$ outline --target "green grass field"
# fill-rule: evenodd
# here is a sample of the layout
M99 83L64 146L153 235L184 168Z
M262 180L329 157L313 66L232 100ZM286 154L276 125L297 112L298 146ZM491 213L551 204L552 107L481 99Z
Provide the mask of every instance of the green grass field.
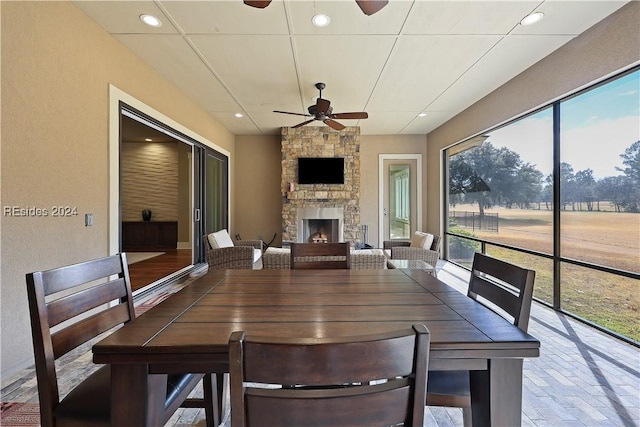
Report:
M640 281L590 269L564 264L561 270L561 303L563 309L640 342ZM561 212L562 256L637 273L640 269L640 214L605 212L569 212ZM552 213L548 211L497 208L487 212L499 213L499 229L498 233L474 231L474 235L482 239L551 254L553 249ZM550 303L553 299L553 263L548 259L488 245L487 252L491 255L522 266L536 270L535 297ZM455 206L455 210L473 210L472 206Z

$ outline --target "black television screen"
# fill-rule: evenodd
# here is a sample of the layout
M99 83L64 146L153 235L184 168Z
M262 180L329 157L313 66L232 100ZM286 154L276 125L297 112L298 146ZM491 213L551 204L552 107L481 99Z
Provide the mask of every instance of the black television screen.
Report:
M308 158L302 157L298 159L298 184L344 184L344 158Z

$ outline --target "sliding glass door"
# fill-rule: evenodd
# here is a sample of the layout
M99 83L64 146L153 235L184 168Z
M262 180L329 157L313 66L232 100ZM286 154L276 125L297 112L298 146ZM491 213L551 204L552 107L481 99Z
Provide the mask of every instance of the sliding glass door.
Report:
M136 291L165 283L190 272L198 265L205 262L202 237L205 233L228 227L228 157L125 104L120 105L120 250L128 254L132 288Z

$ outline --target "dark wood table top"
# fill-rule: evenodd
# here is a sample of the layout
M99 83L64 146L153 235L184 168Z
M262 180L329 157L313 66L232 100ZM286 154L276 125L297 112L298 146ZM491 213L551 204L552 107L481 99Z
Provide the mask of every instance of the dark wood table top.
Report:
M233 331L244 330L250 335L300 337L304 338L349 336L401 329L416 323L424 323L431 331L431 368L438 369L442 366L437 360L489 359L493 357L538 357L540 344L537 339L523 332L501 317L425 272L417 270L212 270L127 325L108 336L93 347L95 363L140 363L173 365L217 363L218 369L226 362L228 339Z

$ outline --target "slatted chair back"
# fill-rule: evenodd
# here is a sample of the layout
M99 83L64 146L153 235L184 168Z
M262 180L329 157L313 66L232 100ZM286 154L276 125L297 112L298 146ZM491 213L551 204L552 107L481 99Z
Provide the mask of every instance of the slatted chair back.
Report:
M350 248L350 243L345 242L343 243L291 243L290 252L290 269L351 269Z
M520 267L488 256L480 253L475 253L468 290L468 296L492 308L492 304L513 318L513 324L526 332L528 329L535 277L535 271Z
M84 343L117 326L128 322L135 317L134 308L126 258L123 254L48 270L26 274L28 300L29 304L42 426L54 426L54 412L60 401L55 360Z
M467 295L471 298L481 303L504 317L511 316L514 325L527 332L533 295L533 289L535 278L535 271L523 268L488 256L477 252L474 257ZM465 427L470 426L474 423L481 425L486 420L478 420L472 421L470 379L471 371L434 371L429 377L426 405L431 406L458 407L463 408L463 421ZM487 413L482 416L490 417Z
M58 383L55 360L104 333L135 319L133 299L126 255L122 253L116 255L43 271L28 273L26 278L39 398L41 422L42 427L81 426L110 426L111 379L109 365L104 366L87 376L61 399ZM161 402L149 402L154 420L164 424L179 406L205 408L207 426L212 426L219 415L213 388L215 381L211 374L187 374L166 374L166 395ZM202 378L204 387L204 398L186 399L189 394Z
M310 425L317 427L354 426L387 426L402 423L406 426L422 427L423 423L430 338L428 329L423 325L416 325L405 330L382 334L334 339L251 338L243 332L235 332L230 336L229 349L231 408L231 427L283 427Z

